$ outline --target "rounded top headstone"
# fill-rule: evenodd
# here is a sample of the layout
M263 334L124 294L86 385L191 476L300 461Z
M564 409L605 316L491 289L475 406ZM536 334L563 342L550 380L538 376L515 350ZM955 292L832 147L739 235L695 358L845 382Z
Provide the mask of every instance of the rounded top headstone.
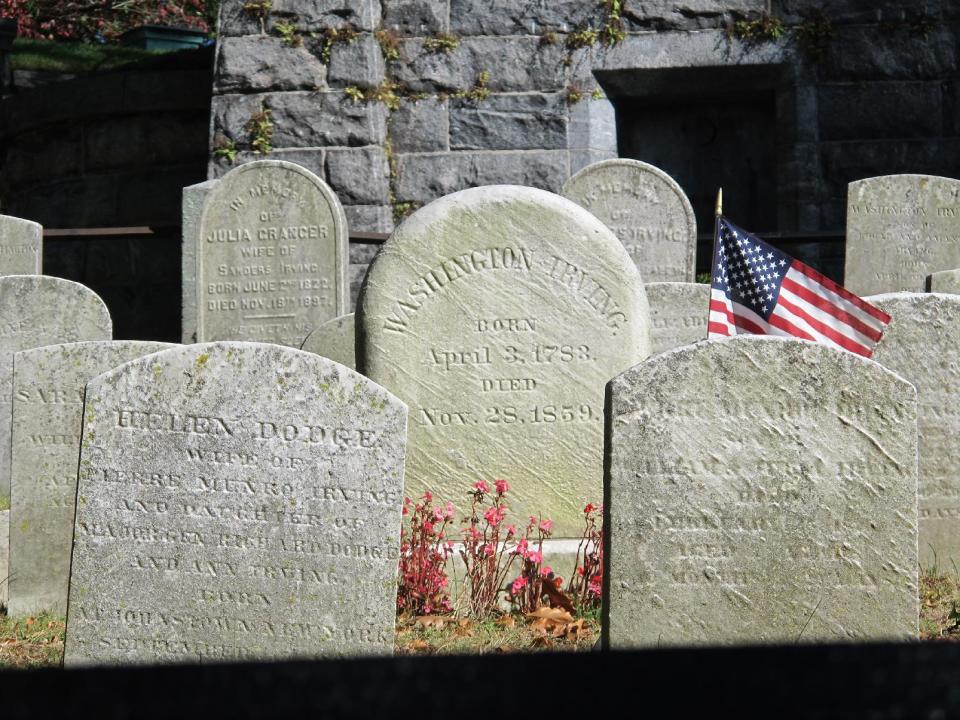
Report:
M645 282L692 282L695 276L696 222L692 206L679 184L663 170L642 161L621 158L602 161L583 168L564 184L561 194L586 208L608 226L619 238L640 270Z
M301 349L310 352L326 357L353 369L356 369L355 332L354 313L350 313L324 323L312 332L303 342Z
M881 293L903 291L921 292L925 290L927 276L934 272L960 267L960 180L930 175L904 174L873 177L851 182L848 187L846 224L845 287L861 296Z
M37 274L41 272L42 262L42 238L43 228L39 223L11 216L0 215L0 274Z
M324 181L305 168L290 162L260 159L230 170L209 190L201 217L197 261L197 341L234 340L260 341L298 347L306 335L323 322L343 314L348 308L348 231L344 211L334 192Z
M436 200L411 215L386 242L371 265L362 288L356 317L359 369L409 403L411 420L407 467L408 496L428 488L443 500L461 501L464 488L479 479L506 479L512 486L512 505L521 516L542 514L557 522L557 537L579 536L584 504L599 500L602 465L603 389L608 379L650 354L649 311L639 271L613 233L587 210L560 196L536 188L501 185L464 190Z

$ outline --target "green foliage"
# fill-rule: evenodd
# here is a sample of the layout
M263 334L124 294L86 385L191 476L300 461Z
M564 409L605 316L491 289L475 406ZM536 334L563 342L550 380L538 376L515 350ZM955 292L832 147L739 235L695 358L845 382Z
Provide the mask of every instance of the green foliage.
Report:
M447 33L438 33L432 37L428 37L423 40L423 48L429 52L449 54L458 48L461 42L457 36Z
M353 43L360 34L353 26L348 25L341 27L328 27L323 30L322 35L323 40L320 55L321 61L325 64L329 64L331 57L333 46L338 43Z
M271 118L271 110L263 108L258 112L254 113L245 125L245 130L249 133L250 139L250 147L253 152L264 155L269 154L272 150L272 140L274 128Z
M364 101L364 92L359 88L355 86L348 86L344 88L345 94L352 99L354 103L358 103Z
M817 62L823 61L829 53L830 46L835 33L831 20L821 8L810 13L802 24L797 27L795 32L798 45L805 54L813 60Z
M757 16L735 22L732 27L728 29L728 35L748 43L756 44L775 41L783 37L786 31L786 27L780 19L767 13L762 13Z
M390 30L380 29L374 33L376 39L381 49L381 53L386 61L399 61L401 57L400 52L400 40L397 34Z
M607 46L615 45L625 39L626 35L622 20L623 0L604 0L603 6L605 15L604 25L600 32L600 39L603 44Z
M235 162L238 152L235 142L222 135L218 135L216 139L213 151L214 158L225 158L231 165Z
M303 39L296 24L281 21L276 23L273 28L276 33L281 37L283 44L289 47L300 47L303 43Z
M470 89L460 91L454 94L454 97L468 100L477 103L481 102L489 97L490 93L488 86L491 75L489 71L484 70L479 73L474 84Z
M75 73L79 74L101 70L114 69L130 63L156 57L163 52L110 45L27 39L18 38L14 41L9 58L12 69Z
M711 283L711 273L697 273L695 280L698 283L707 284Z
M591 94L591 99L596 100L600 100L606 98L602 89L598 87L593 90Z
M59 665L62 659L65 627L64 618L44 613L33 616L14 619L0 613L0 668L22 668L47 667Z
M599 40L600 36L599 31L589 27L569 33L566 39L566 44L569 49L573 50L591 47Z
M564 95L566 102L570 105L574 105L583 100L585 94L584 91L580 85L574 83L569 85L565 88Z
M395 222L399 222L414 212L420 206L418 203L410 202L394 202L392 205L393 216Z
M247 0L242 7L243 12L259 21L261 26L261 30L263 30L266 22L272 10L272 0Z
M558 37L556 33L552 31L549 31L540 36L540 45L551 46L557 44L558 40Z

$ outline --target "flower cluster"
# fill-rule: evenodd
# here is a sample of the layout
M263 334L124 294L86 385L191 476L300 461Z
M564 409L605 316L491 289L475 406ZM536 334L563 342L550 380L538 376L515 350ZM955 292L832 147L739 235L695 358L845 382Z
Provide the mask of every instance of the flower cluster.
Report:
M455 511L453 504L448 502L444 506L432 507L433 495L427 490L416 504L409 498L404 498L403 515L409 519L401 528L401 534L397 604L398 612L422 615L451 612L452 608L449 597L448 582L445 565L453 552L453 545L445 536L446 527L454 517Z
M567 586L567 593L581 611L600 608L603 580L603 538L604 532L602 523L603 507L588 503L584 508L585 527L577 550L576 569Z
M190 27L209 32L215 23L217 0L127 0L120 2L109 0L0 0L0 17L15 19L18 24L18 36L32 39L103 41L112 40L127 30L140 25L149 23Z
M529 613L541 606L541 597L551 589L558 592L563 578L554 575L552 567L543 565L542 542L552 534L553 520L541 519L531 516L524 531L524 537L519 540L512 553L521 560L521 569L518 577L510 584L508 596L512 604L522 613Z
M463 520L461 556L466 567L471 614L475 617L485 617L491 615L496 607L499 594L515 558L514 554L507 551L507 543L516 537L516 527L504 524L507 512L506 496L511 488L506 480L495 480L493 490L486 481L478 480L469 493L471 503L469 516Z

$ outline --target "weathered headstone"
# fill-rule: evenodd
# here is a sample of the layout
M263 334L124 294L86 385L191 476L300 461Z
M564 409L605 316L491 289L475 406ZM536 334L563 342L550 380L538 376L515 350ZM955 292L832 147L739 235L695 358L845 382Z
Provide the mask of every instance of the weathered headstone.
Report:
M283 161L263 160L241 165L214 183L186 189L184 197L184 264L195 258L195 269L184 267L182 335L185 341L242 340L262 341L298 347L313 328L348 311L348 240L346 220L337 196L320 178L298 165ZM202 199L204 207L197 232L194 218L196 206Z
M197 254L201 243L197 242L201 232L201 220L206 199L219 181L211 180L183 188L182 194L181 257L182 296L181 311L181 342L185 344L197 342Z
M693 282L695 273L696 223L691 204L680 186L667 174L653 165L630 159L613 159L592 164L575 174L564 184L561 194L584 207L606 224L622 242L647 282Z
M165 343L129 341L102 341L53 345L20 352L15 355L13 381L13 426L12 435L9 615L20 616L48 610L59 615L65 615L76 500L76 484L84 390L87 382L96 376L128 361L173 346Z
M851 183L848 188L845 277L844 284L851 292L861 295L900 291L924 292L927 276L934 272L960 267L960 180L924 175L893 175L869 178Z
M960 296L936 293L891 293L867 297L867 301L889 314L892 319L875 349L873 359L914 384L918 394L919 463L919 553L922 568L960 566L960 410Z
M960 269L951 269L932 273L928 279L928 291L936 293L960 294Z
M382 388L353 371L319 356L275 345L235 342L188 345L135 360L90 381L86 390L65 649L65 665L213 661L390 653L393 644L407 408Z
M821 345L793 339L748 336L687 346L663 353L627 371L609 383L606 492L609 607L609 647L913 638L918 630L916 390L907 382L875 362Z
M0 276L0 500L10 500L10 454L12 403L12 378L14 354L19 351L59 343L111 339L112 325L109 313L101 298L88 288L78 283L53 277L32 275Z
M356 369L355 336L354 314L350 313L325 323L312 332L305 340L301 349L336 361L352 369Z
M42 226L35 222L10 216L0 215L0 275L27 274L40 274L42 265Z
M432 202L409 217L380 250L367 275L357 315L357 357L360 370L410 405L410 437L407 466L407 495L418 495L426 488L445 500L461 501L465 488L478 479L506 478L513 487L513 507L520 517L541 514L556 521L556 537L580 536L583 505L598 498L602 487L603 388L608 379L649 355L649 312L640 274L612 232L582 207L549 192L519 186L488 186L461 191Z
M694 283L664 282L666 283L646 283L645 288L650 308L652 353L658 353L677 347L706 339L710 296L710 284Z

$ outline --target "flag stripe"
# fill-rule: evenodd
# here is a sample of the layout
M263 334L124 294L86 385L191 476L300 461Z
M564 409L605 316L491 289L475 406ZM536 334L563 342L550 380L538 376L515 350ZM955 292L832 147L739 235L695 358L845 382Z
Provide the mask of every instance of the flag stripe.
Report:
M725 337L730 337L731 335L727 325L711 321L708 324L708 336L714 336L719 335Z
M883 321L866 312L859 307L821 285L799 270L791 266L784 279L789 278L794 282L806 288L812 293L823 296L829 301L852 315L869 326L882 333L890 319Z
M817 282L883 323L885 325L890 322L890 316L879 309L871 305L825 276L800 262L795 260L792 267Z
M875 342L879 341L882 333L857 318L806 287L795 282L788 274L782 282L781 293L785 290L821 310L854 329L858 333Z
M774 310L774 314L770 316L770 324L782 330L789 335L816 342L815 338L802 330L786 319L776 314Z
M787 301L801 310L808 316L826 325L855 343L865 348L872 348L876 343L876 339L858 332L852 327L839 320L829 313L822 310L817 306L811 304L804 299L795 295L785 287L781 289L780 299Z
M831 344L852 352L869 357L872 352L867 348L842 334L827 324L819 320L792 303L781 293L778 309L786 310L797 318L817 335Z

